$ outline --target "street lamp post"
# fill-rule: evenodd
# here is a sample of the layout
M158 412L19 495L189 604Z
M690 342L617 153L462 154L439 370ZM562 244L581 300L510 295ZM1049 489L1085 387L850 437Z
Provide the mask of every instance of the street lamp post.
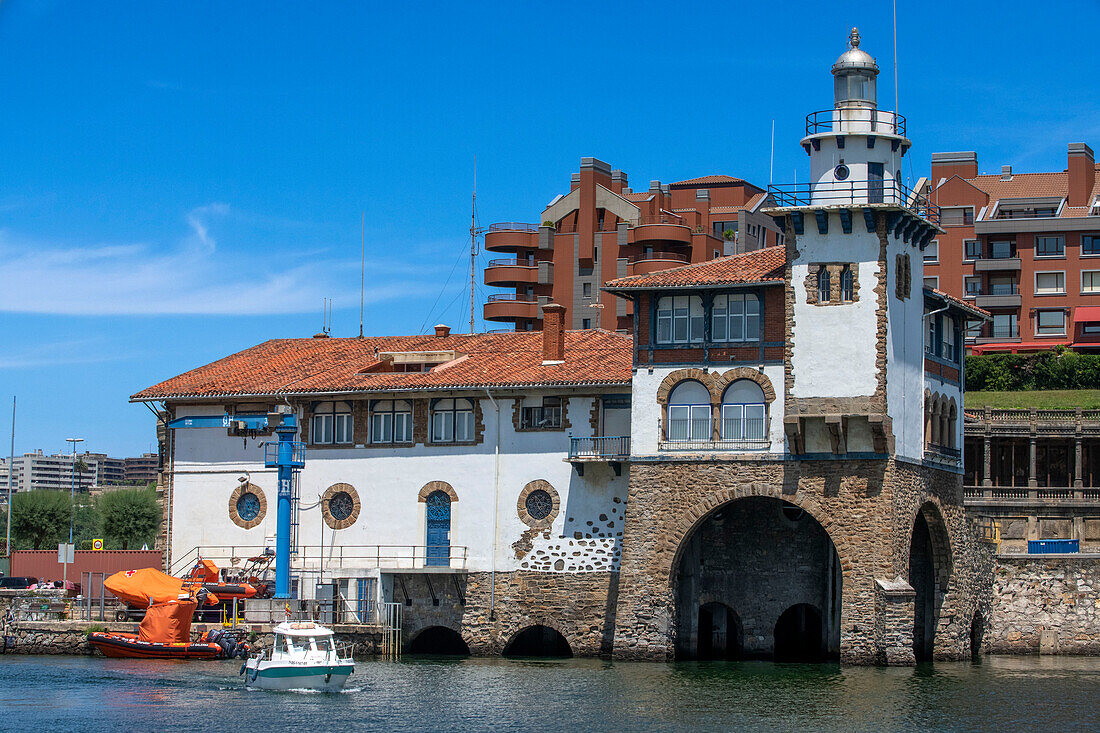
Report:
M70 517L69 538L68 545L72 547L73 541L73 535L75 491L75 478L76 452L77 444L84 440L81 438L69 438L65 439L72 444L72 464L71 479L70 502ZM67 584L68 547L66 547L63 579Z

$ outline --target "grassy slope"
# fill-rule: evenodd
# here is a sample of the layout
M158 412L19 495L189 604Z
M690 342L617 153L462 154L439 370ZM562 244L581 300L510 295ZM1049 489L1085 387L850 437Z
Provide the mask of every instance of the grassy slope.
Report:
M967 409L976 409L988 405L994 408L1003 408L1071 409L1079 407L1083 409L1100 409L1100 389L1095 390L1062 390L1009 392L987 391L967 391L965 397L965 405Z

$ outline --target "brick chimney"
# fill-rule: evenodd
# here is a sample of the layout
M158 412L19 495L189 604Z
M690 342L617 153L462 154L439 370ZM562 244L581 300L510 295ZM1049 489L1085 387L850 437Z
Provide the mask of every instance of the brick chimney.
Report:
M949 178L954 175L958 175L963 178L972 178L978 174L977 154L973 151L933 153L931 157L931 185L933 189L940 185L941 179Z
M1095 161L1092 149L1086 143L1070 143L1068 147L1068 206L1079 207L1088 205L1090 196L1095 183Z
M446 325L442 324L438 324L434 326L435 336L438 338L447 338L450 334L450 327Z
M565 335L564 318L566 308L562 305L550 302L543 306L543 364L564 362Z

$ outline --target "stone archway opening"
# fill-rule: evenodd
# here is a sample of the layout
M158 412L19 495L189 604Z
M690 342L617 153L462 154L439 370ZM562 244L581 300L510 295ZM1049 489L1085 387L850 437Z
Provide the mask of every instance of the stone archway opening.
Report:
M743 631L740 618L735 611L723 603L711 602L699 606L698 627L698 648L696 658L700 660L732 660L741 659L743 652Z
M936 629L939 621L940 611L951 571L949 548L945 525L937 507L927 502L915 517L910 547L909 568L909 582L915 592L913 639L914 654L917 663L931 661L934 655Z
M985 630L984 625L984 621L980 611L976 611L972 620L969 633L971 657L973 661L978 661L982 653L982 644Z
M506 657L549 657L568 658L574 656L569 643L561 633L550 627L542 625L533 625L523 629L516 634L503 650L502 655Z
M470 652L468 646L459 633L451 628L440 626L431 626L420 631L410 642L408 648L408 654L417 654L443 656L469 656Z
M825 661L826 655L822 617L818 609L808 603L799 603L787 609L779 618L774 628L774 659L778 662L808 662L813 663Z
M777 622L792 607L808 606L814 612L798 611L799 629L809 629L793 637L804 647L807 634L816 633L815 660L839 658L842 573L838 553L829 535L815 517L795 504L771 497L746 497L723 504L701 520L684 538L673 570L672 589L676 603L676 655L677 659L752 658L772 659L785 650L777 647ZM783 640L791 639L786 622L779 629Z

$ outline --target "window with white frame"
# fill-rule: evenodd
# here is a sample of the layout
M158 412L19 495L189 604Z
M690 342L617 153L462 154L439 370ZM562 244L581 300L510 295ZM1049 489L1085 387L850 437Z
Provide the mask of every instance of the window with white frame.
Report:
M352 442L352 420L350 404L343 402L321 402L314 408L311 423L311 442L315 445L348 444Z
M763 392L759 385L751 380L739 379L730 384L723 395L721 410L721 438L726 441L736 441L762 443L767 439L766 406Z
M1065 311L1061 309L1055 310L1040 310L1036 312L1036 335L1065 335L1066 317Z
M1060 294L1065 294L1065 272L1037 272L1035 276L1035 292L1037 295Z
M431 439L433 443L470 442L474 441L474 420L473 405L470 400L461 398L453 399L435 399L431 406Z
M667 411L667 441L674 442L707 441L711 440L711 414L710 393L704 385L696 381L688 380L676 385L670 395Z
M1063 236L1037 236L1035 239L1035 250L1034 255L1036 258L1049 257L1063 257L1065 253L1065 241Z
M381 400L373 403L371 418L371 442L376 444L395 443L409 443L413 442L412 411L411 403L404 400Z
M658 299L656 325L656 344L677 344L702 342L704 333L704 311L700 296L692 295L690 296L666 296Z
M1081 272L1081 294L1100 294L1100 270L1087 270Z
M941 208L940 224L943 226L960 226L973 225L974 221L974 211L973 207L965 206L967 207L945 207Z
M982 258L982 248L980 240L964 240L964 260L970 261Z
M760 341L760 303L757 295L751 293L714 296L712 307L712 340L718 342Z
M923 252L923 262L927 264L934 264L938 263L938 240L932 240L925 248Z
M955 345L956 341L956 329L955 320L951 317L943 313L940 317L940 331L941 345L940 356L944 359L952 362L956 361Z
M1081 256L1100 256L1100 234L1085 234L1081 236Z
M981 292L981 276L969 276L964 278L964 290L966 296L978 296Z

